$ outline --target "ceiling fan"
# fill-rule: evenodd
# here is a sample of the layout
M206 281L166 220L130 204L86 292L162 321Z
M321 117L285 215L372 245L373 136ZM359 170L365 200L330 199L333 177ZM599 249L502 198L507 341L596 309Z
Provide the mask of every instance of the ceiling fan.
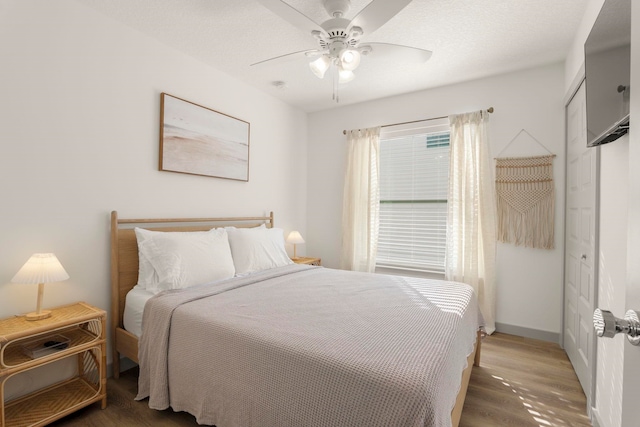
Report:
M412 0L373 0L351 20L344 18L350 7L350 0L323 0L323 6L331 18L319 24L281 0L257 0L265 7L291 24L308 33L316 39L320 48L290 53L254 63L253 66L270 62L293 59L297 57L309 58L310 69L321 80L329 69L334 68L334 98L337 102L337 83L347 83L355 78L354 71L360 63L362 57L372 54L383 55L394 53L400 54L403 60L421 62L427 61L433 53L429 50L394 44L369 42L361 45L361 38L366 37L384 24L409 4Z

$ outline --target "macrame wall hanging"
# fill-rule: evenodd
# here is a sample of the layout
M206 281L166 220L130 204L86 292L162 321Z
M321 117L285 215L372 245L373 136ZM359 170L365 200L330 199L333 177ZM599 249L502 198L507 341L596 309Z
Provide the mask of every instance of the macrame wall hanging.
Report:
M526 157L509 157L496 159L496 177L497 225L498 241L535 248L554 249L555 191L553 177L553 164L554 154L540 156ZM533 138L548 151L545 147Z

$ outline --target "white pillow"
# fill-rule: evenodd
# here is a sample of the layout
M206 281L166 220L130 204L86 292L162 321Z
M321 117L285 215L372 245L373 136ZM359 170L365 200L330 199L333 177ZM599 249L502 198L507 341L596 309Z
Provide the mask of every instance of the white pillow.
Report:
M278 267L294 263L289 257L286 252L284 244L284 234L282 229L276 228L268 229L264 227L248 228L238 228L228 227L227 230L235 267L236 275L241 275L253 272Z
M136 285L144 289L157 286L159 279L152 265L147 257L147 255L140 250L140 245L146 240L152 238L152 236L163 232L152 231L136 227L134 229L138 246L139 269L138 282Z
M155 232L138 243L140 257L146 259L155 271L157 282L145 284L147 290L154 293L169 289L181 289L218 280L234 277L235 271L226 230L221 228L203 232Z

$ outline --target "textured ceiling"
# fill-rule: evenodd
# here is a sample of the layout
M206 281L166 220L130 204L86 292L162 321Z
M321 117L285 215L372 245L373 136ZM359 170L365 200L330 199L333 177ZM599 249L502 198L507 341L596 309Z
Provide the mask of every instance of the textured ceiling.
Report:
M283 63L249 67L252 63L291 52L318 48L312 37L275 15L255 0L77 0L119 21L299 108L309 112L478 78L563 60L569 49L588 2L583 0L414 0L404 9L372 34L365 34L363 41L401 44L434 51L431 60L421 64L401 61L397 58L371 55L363 58L353 81L339 86L340 105L332 100L332 78L319 79L311 73L304 58ZM289 4L319 23L329 18L320 0L286 0ZM369 0L353 0L346 18L351 18L368 4ZM273 81L285 81L286 89L276 89Z

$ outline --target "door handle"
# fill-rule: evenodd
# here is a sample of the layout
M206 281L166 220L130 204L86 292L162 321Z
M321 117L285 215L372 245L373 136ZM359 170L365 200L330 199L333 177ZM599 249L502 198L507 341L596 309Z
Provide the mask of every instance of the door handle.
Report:
M610 338L614 336L618 333L625 333L629 342L636 346L640 345L640 313L633 310L628 310L623 319L616 318L610 311L604 310L598 308L594 311L593 318L594 328L598 337L606 337Z

